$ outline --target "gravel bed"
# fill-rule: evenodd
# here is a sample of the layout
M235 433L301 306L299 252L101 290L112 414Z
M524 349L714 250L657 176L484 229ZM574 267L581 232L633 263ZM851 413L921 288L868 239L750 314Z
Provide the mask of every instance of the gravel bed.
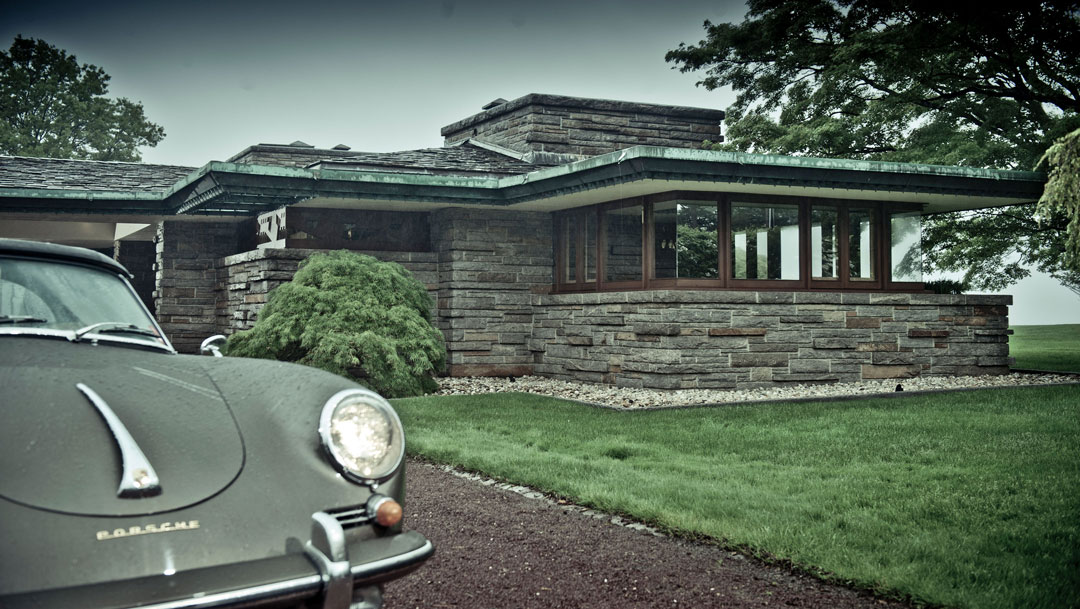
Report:
M662 390L618 387L558 380L534 376L514 377L464 377L439 379L440 390L435 395L470 395L503 392L526 392L579 401L602 406L627 409L673 407L712 404L734 404L763 401L864 396L902 391L933 391L1057 384L1074 384L1080 382L1080 375L1049 373L1016 372L1006 375L963 376L949 377L927 377L841 383L768 387L739 390L714 390L706 389Z

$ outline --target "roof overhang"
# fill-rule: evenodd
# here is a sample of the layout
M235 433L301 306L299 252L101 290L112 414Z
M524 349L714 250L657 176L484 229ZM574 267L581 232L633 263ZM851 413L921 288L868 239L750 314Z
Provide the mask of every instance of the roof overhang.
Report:
M551 211L672 191L695 191L775 195L919 204L926 214L1037 202L1046 179L1043 173L880 162L812 158L639 146L571 163L507 177L453 176L339 168L325 165L301 169L218 162L209 163L162 193L103 193L99 191L29 191L25 189L0 189L0 212L175 216L180 215L249 216L288 205L320 207L417 211L458 206L471 206L538 211Z
M641 146L503 180L511 205L541 209L562 209L617 199L673 191L696 191L775 195L921 204L926 214L1030 203L1039 200L1046 179L1043 173L979 169L956 167L782 156Z
M462 205L537 211L551 211L672 191L696 191L774 195L920 204L926 214L1037 202L1046 177L1040 173L878 162L822 159L640 146L563 165L502 178L447 176L327 168L287 169L244 165L210 164L208 174L222 190L221 201L183 208L180 213L245 213L247 208L297 204L307 207L420 210Z

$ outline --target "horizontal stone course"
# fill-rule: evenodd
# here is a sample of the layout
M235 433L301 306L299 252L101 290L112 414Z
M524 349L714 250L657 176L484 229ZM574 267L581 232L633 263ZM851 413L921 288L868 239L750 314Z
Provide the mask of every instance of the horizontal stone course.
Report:
M934 330L922 328L917 328L908 330L907 337L916 338L924 338L928 337L935 338L944 338L950 335L950 330Z
M707 333L711 336L765 336L768 332L767 328L710 328Z
M998 315L1012 298L956 295L892 294L787 293L790 297L750 292L656 290L602 294L534 294L534 328L557 331L546 345L569 341L568 337L600 336L610 339L605 342L595 341L577 356L602 360L616 353L624 358L622 366L605 374L604 382L626 387L675 388L715 386L745 388L787 383L819 383L959 374L1000 374L1007 370L1006 317ZM571 353L551 367L547 353L537 351L544 375L570 380L588 380L567 365ZM949 317L969 322L978 303L986 325L954 325ZM598 325L589 320L610 317L615 311L623 317L623 325ZM717 325L702 322L720 310L730 315L730 321ZM793 305L798 309L780 314L776 311Z

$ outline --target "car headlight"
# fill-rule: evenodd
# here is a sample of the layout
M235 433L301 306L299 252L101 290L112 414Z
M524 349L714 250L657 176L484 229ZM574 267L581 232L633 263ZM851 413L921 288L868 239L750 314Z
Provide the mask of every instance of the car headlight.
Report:
M352 389L339 392L328 400L321 413L319 431L324 447L339 470L349 478L367 484L382 482L396 471L404 455L404 433L399 417L386 400L374 392L361 389Z

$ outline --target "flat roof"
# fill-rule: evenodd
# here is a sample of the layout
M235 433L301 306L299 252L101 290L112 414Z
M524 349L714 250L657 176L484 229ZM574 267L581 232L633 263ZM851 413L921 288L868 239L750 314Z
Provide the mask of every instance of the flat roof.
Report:
M637 146L557 166L529 166L518 159L508 160L500 172L478 171L481 151L454 161L471 165L460 172L400 170L401 152L380 161L374 156L324 162L301 168L212 161L199 169L175 168L180 177L166 188L106 191L89 188L41 188L35 181L23 187L10 180L0 183L0 213L86 213L166 216L191 214L225 216L252 215L287 205L364 209L411 210L456 206L473 206L549 211L671 191L693 191L762 194L920 204L925 214L1037 202L1047 176L1038 172L760 154L647 146ZM40 159L42 171L53 165L51 159ZM421 162L423 154L410 155L412 161ZM12 157L0 157L0 175L5 162Z

